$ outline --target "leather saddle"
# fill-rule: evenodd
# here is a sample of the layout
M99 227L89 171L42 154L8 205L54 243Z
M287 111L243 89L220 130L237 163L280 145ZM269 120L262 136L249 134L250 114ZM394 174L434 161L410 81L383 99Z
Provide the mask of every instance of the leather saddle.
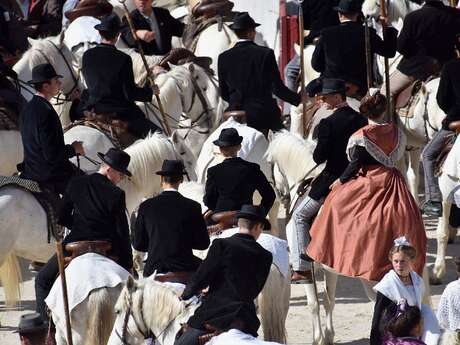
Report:
M155 281L163 282L180 283L186 285L189 281L192 276L195 272L191 271L180 271L178 272L168 272L164 274L157 274L155 277Z
M200 17L211 18L217 16L229 16L234 6L234 3L228 0L202 0L192 8L192 15L197 18Z
M186 63L191 62L205 69L205 70L209 70L213 60L209 57L198 57L191 51L185 48L172 48L168 54L163 57L159 64L162 67L167 70L171 70L168 63L175 65L182 65Z
M242 124L246 123L246 112L242 110L231 110L233 111L228 111L224 112L223 117L225 122L228 118L232 117L237 122Z
M210 225L207 226L209 236L222 232L224 230L231 228L236 227L238 222L236 215L239 211L223 211L225 212L210 213L205 219Z
M89 253L96 253L107 257L117 262L116 258L109 255L112 248L110 241L97 240L95 241L80 241L68 243L65 247L65 250L71 255L64 258L65 265L67 265L75 258L84 254Z
M414 116L413 110L414 110L412 106L414 105L417 98L422 89L423 83L421 80L417 80L410 84L404 89L396 96L395 107L396 111L399 116L404 117L410 118Z
M443 147L436 160L435 165L435 176L440 176L442 172L442 168L444 164L444 163L453 147L457 136L457 134L460 129L460 121L456 121L449 124L449 129L450 129L457 133L455 133L449 134L446 138Z

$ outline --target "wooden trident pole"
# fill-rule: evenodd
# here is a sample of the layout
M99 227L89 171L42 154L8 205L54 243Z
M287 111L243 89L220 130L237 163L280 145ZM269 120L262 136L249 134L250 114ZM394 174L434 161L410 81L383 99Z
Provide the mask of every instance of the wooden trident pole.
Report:
M64 310L66 326L67 344L69 345L73 345L72 336L69 307L68 299L67 288L65 273L64 258L62 246L62 242L56 242L56 250L57 258L61 280L62 294L63 294Z
M304 40L305 36L304 27L304 20L303 13L302 4L304 0L299 0L298 24L299 34L299 44L300 50L299 54L300 60L300 82L301 86L300 90L300 95L303 96L305 92L305 67L304 60L305 62L304 49ZM307 105L304 97L302 97L302 113L304 121L303 122L304 124L308 124L310 120L306 118L307 116ZM304 127L304 131L306 130Z
M391 121L395 120L392 115L392 105L390 91L390 84L389 65L389 61L387 57L384 57L384 65L385 69L384 73L385 75L385 89L387 101L387 118L390 122ZM386 7L386 1L384 0L380 0L381 17L387 18ZM387 26L386 21L381 21L382 28L383 34L383 39L385 43L387 41L386 36L386 32Z
M125 14L127 20L133 37L136 42L138 50L140 54L145 68L147 73L147 77L149 81L151 86L156 86L153 74L149 67L140 41L136 33L136 31L132 22L129 11L125 3L127 0L118 0L123 6ZM171 130L165 113L159 95L155 93L155 96L162 119L164 124L163 128L168 136L171 136Z

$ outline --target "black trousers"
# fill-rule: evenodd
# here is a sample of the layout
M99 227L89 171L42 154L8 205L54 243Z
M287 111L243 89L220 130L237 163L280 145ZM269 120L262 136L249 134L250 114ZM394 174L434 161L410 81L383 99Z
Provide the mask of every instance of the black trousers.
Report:
M186 332L184 332L179 338L178 337L174 343L174 345L199 345L199 337L202 335L206 334L206 332L201 330L189 327Z
M45 265L41 269L36 277L35 282L36 306L36 310L41 316L44 321L46 321L49 319L46 311L46 305L45 300L49 293L59 273L59 269L57 257L56 255L53 255Z

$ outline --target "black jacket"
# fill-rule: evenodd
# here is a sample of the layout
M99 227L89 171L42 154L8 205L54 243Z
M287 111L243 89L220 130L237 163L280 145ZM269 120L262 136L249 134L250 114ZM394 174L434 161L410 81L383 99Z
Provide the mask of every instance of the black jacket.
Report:
M247 113L247 123L249 126L259 130L264 129L278 129L281 127L280 110L273 96L273 94L287 102L296 105L300 104L300 96L287 88L282 81L273 50L269 48L260 46L251 41L238 42L233 48L232 48L220 54L218 60L218 65L219 85L222 98L231 105L240 105Z
M312 57L312 66L316 71L321 72L321 77L332 78L338 78L355 84L359 86L362 92L367 92L367 76L365 46L365 28L361 23L349 21L323 30ZM385 42L379 37L374 29L370 29L371 52L384 56L391 58L395 56L396 50L397 30L391 27L387 28L387 41Z
M318 164L326 162L326 165L324 169L313 182L309 195L312 198L318 201L328 195L330 186L336 179L340 177L348 165L346 150L350 136L359 129L365 126L368 122L366 118L348 106L337 109L331 116L321 120L318 126L318 141L313 156L314 161Z
M305 37L304 42L305 45L310 44L315 38L319 37L322 30L328 27L338 25L340 22L338 16L338 12L332 8L338 5L338 0L305 0L301 3L304 19L304 27L306 30L310 30L309 35Z
M397 304L395 303L380 292L377 292L372 323L370 338L370 345L381 345L385 327L388 323L390 319L396 316Z
M456 121L460 120L460 58L449 62L444 65L441 75L439 86L437 93L437 102L440 107L447 115L446 119L443 122L443 128L447 129L450 122Z
M159 27L155 32L155 39L150 43L140 40L143 50L146 55L166 55L171 49L171 38L174 36L181 37L183 33L185 25L183 23L171 16L168 10L162 8L154 7L153 10L153 15L156 19L156 23L152 23L153 27ZM147 19L136 9L131 14L131 18L135 29L152 31L152 27ZM121 37L129 47L138 49L136 44L125 16L123 19L123 26L121 32Z
M127 108L134 106L134 101L151 101L153 93L151 89L147 87L143 88L137 87L134 80L132 60L128 55L122 52L112 45L101 44L84 52L82 60L82 72L86 82L88 89L89 98L87 102L88 107L96 106L97 112L122 112Z
M216 212L238 210L245 204L252 204L253 194L257 190L262 197L261 204L268 213L272 206L276 197L274 190L261 170L258 164L246 161L238 157L225 159L222 163L208 169L204 199L204 204L211 210Z
M65 145L62 126L57 113L52 106L45 98L35 95L25 106L20 115L20 128L24 153L24 165L22 173L22 177L39 182L47 182L67 179L69 176L73 175L73 169L72 165L68 159L75 156L75 151L71 145Z
M397 68L404 74L418 78L424 77L424 69L429 68L434 57L441 66L448 61L455 58L454 48L456 39L456 35L460 33L460 11L456 9L446 6L440 1L428 0L422 8L408 14L404 19L404 24L397 41L397 50L404 56Z
M118 258L118 263L123 267L128 270L132 268L132 254L129 235L129 229L127 220L124 191L117 187L106 177L98 173L77 177L71 180L64 195L62 208L59 213L59 223L71 230L70 234L64 239L63 244L79 241L88 240L109 240L112 244L112 254Z
M183 196L179 193L174 191L166 191L155 197L144 201L140 206L132 237L134 249L144 252L148 252L148 258L144 270L144 276L149 276L156 270L160 273L187 271L194 271L199 267L201 260L193 255L192 249L205 250L210 242L206 227L201 211L201 207L198 203Z
M244 331L256 336L260 323L257 317L254 305L254 300L262 290L267 279L272 261L272 255L255 241L252 236L244 234L236 234L226 239L217 239L213 242L206 258L183 292L182 298L187 299L199 294L201 290L209 286L209 291L203 299L201 305L187 323L192 327L198 329L204 329L204 324L206 323L221 330L227 330L235 319L242 320L245 324Z

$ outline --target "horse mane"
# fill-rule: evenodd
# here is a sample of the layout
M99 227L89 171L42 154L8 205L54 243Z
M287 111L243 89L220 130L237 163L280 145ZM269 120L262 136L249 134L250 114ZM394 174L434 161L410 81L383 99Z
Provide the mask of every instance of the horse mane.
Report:
M312 142L303 139L299 136L286 131L282 131L274 135L274 139L270 143L266 155L267 158L270 162L277 163L286 176L291 178L296 182L300 181L308 171L314 167L314 163L312 159L314 149L316 145Z
M154 134L150 134L144 139L139 140L125 150L131 157L130 163L128 168L133 175L130 180L140 194L141 193L145 196L151 196L151 192L159 188L158 178L156 180L154 173L161 168L164 159L175 159L177 155L172 144L164 135L155 133Z

